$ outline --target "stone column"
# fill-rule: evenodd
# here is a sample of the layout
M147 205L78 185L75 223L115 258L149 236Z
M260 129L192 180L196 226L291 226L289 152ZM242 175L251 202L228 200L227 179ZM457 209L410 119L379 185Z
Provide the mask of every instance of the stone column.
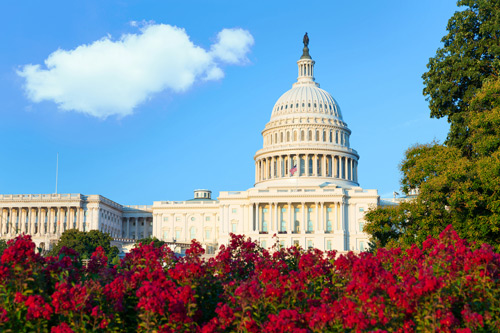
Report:
M125 222L126 226L126 229L125 238L131 238L130 233L130 218L124 217Z
M134 217L130 219L134 222L135 222L135 230L134 239L139 239L138 236L139 232L138 223L138 218Z
M6 218L4 212L4 208L0 208L0 234L2 234L2 236L5 232L5 227L7 219Z
M321 176L326 177L328 173L327 172L327 155L323 154L322 156L323 156L321 161L322 163L321 162L322 166L322 169Z
M344 157L344 179L346 179L347 181L348 177L348 172L347 157Z
M30 216L31 214L30 222L31 226L30 227L30 234L34 236L34 235L38 234L37 221L37 215L38 211L34 208L30 208Z
M302 221L300 231L301 234L304 234L305 232L305 228L307 223L306 222L306 209L305 204L306 203L302 202Z
M249 226L248 230L252 232L252 233L255 232L254 214L254 204L252 203L250 203L249 208Z
M144 217L144 236L145 238L149 236L149 232L148 217Z
M271 235L274 230L273 227L273 203L271 202L269 202L269 218L268 231Z
M280 219L279 204L277 203L275 203L275 230L277 234L280 230L281 232L280 225L281 224Z
M321 228L319 220L319 203L317 202L316 201L315 206L316 216L315 227L313 223L314 228L314 232L322 231L321 230Z
M271 173L269 178L271 179L275 177L275 168L274 164L275 160L274 157L273 157L268 158L270 159L271 167Z
M318 163L318 154L314 154L313 165L313 175L315 176L319 176Z
M26 220L27 212L27 208L21 208L21 209L20 215L21 233L27 233L27 225Z
M326 228L325 225L325 209L324 202L321 202L320 204L321 214L320 229L321 233L325 233Z
M259 203L256 203L256 227L258 232L262 231L261 230L260 220Z
M293 231L293 226L294 224L292 220L293 214L292 216L293 207L291 202L288 202L288 231L287 229L288 234L292 234L294 230Z

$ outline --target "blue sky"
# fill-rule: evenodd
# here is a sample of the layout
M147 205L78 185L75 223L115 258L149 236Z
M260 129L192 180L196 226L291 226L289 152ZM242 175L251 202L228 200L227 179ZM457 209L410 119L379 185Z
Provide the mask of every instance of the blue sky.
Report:
M445 119L430 119L421 77L444 36L447 21L458 8L453 1L295 1L23 1L0 2L0 79L0 193L53 193L55 185L56 153L59 153L59 193L100 194L122 204L150 204L158 200L182 200L191 198L193 189L208 188L216 194L220 191L249 189L254 183L254 153L262 147L261 131L269 120L274 103L295 81L297 74L296 62L301 54L303 33L307 31L310 37L310 53L316 62L315 75L322 88L330 92L340 105L344 119L352 131L351 146L361 155L358 173L361 186L387 195L400 188L398 166L406 149L416 143L444 140L449 126ZM50 73L44 62L51 56L55 70ZM135 68L150 68L138 74Z

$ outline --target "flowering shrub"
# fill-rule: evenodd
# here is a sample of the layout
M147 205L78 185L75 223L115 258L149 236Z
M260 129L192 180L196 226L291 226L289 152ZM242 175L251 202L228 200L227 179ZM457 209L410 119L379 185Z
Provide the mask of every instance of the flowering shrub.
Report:
M193 242L185 257L178 257L167 247L156 248L151 244L143 244L132 250L117 266L110 265L101 247L95 251L86 267L82 265L76 252L63 247L58 257L43 257L37 254L30 236L20 236L8 242L8 247L0 258L0 331L23 332L226 332L404 332L427 331L455 332L500 331L500 255L487 245L474 250L449 227L437 239L429 238L420 248L415 246L405 251L398 249L381 249L375 254L369 253L338 255L333 251L303 250L296 248L266 250L242 236L233 235L229 244L221 247L217 256L207 261L202 259L203 250L198 242Z

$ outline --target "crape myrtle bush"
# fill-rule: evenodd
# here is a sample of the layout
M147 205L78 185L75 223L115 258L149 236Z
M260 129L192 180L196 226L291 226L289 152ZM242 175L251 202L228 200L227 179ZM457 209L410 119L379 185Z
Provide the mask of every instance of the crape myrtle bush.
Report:
M420 247L414 246L405 251L398 249L379 249L376 254L369 253L338 255L333 251L324 253L318 250L305 251L295 247L268 251L242 236L233 235L228 246L222 246L217 256L207 261L201 259L203 251L199 243L193 242L185 257L177 257L165 246L156 249L152 244L138 246L117 265L110 265L101 247L94 252L87 266L82 266L76 252L63 247L58 257L43 257L37 254L30 236L20 236L10 241L0 260L0 331L5 332L100 332L358 332L362 331L387 332L439 331L444 332L487 332L500 330L500 255L486 244L474 250L449 227L436 239L430 238Z

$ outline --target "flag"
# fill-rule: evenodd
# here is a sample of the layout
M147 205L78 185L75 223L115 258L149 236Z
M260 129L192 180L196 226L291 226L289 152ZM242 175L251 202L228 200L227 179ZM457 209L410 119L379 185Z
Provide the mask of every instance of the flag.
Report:
M290 169L290 172L293 177L294 174L297 170L297 165L294 165L292 169Z

